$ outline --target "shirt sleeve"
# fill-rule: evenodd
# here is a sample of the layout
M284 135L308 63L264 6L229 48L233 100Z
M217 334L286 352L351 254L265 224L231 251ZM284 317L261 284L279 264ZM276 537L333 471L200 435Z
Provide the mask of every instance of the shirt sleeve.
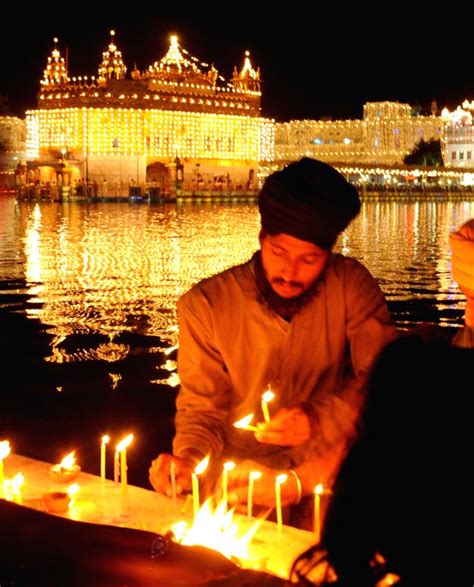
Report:
M337 471L339 465L356 436L360 417L366 398L368 378L375 361L384 346L396 338L397 332L392 324L383 294L374 279L366 268L355 260L351 260L344 274L344 292L346 321L345 325L347 345L346 361L341 371L340 379L335 388L322 395L317 393L311 403L314 435L307 450L305 460L313 461L311 467L315 474L333 477Z
M222 357L213 340L212 312L208 300L197 290L181 299L178 303L179 330L178 371L181 382L181 387L176 400L176 432L173 444L174 455L185 457L197 451L203 455L211 454L215 457L220 455L223 447L224 425L228 417L230 381Z

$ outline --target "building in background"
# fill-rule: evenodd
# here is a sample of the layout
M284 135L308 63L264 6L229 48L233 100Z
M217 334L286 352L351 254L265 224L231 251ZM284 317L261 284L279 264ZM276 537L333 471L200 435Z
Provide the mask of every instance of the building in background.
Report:
M442 110L442 116L446 130L443 142L443 157L446 166L456 168L474 168L474 141L473 122L474 100L469 101L465 100L462 104L462 109L459 105L455 111L451 112L446 108Z
M342 163L346 164L355 163L393 165L402 164L404 158L420 140L441 139L443 132L443 120L435 114L435 104L431 116L414 116L411 105L394 102L369 102L364 105L362 120L295 120L285 123L276 123L275 128L275 160L284 163L306 156L313 157L332 164Z
M105 184L109 195L113 192L126 193L129 186L155 185L165 193L176 189L226 189L255 190L258 186L259 161L273 159L274 122L261 117L261 92L260 71L254 69L247 52L241 71L235 70L231 81L226 82L214 67L200 62L179 45L177 37L172 35L168 53L141 72L136 67L128 77L125 62L111 32L111 40L99 66L97 76L70 76L68 65L55 43L41 82L37 108L26 112L27 132L27 157L31 168L35 170L36 181L76 184L97 185L99 192Z
M12 116L0 116L0 190L5 189L10 190L15 188L15 174L20 170L26 170L25 159L26 129L25 120Z

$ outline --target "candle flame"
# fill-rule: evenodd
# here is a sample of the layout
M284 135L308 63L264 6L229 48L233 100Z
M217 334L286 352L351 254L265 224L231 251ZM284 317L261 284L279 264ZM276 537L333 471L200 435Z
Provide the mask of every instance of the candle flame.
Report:
M254 417L254 413L251 413L246 416L240 420L236 422L232 425L237 428L245 428L249 426L252 421Z
M76 460L74 455L75 451L73 451L61 460L60 467L63 469L70 469L75 466Z
M5 458L10 454L11 450L10 444L8 440L4 440L6 441L0 441L0 459L4 459Z
M121 442L117 444L116 448L116 452L120 452L126 449L131 443L134 437L133 433L128 435L128 436L124 438Z
M103 437L102 435L101 441L103 444L107 444L110 440L110 436L108 435L104 435Z
M234 469L236 465L235 462L229 461L225 463L224 464L223 466L226 471L230 471Z
M314 489L314 494L318 495L322 495L324 490L324 487L321 483L317 485L316 486Z
M199 475L204 472L207 468L209 463L210 457L208 454L203 460L198 463L194 470L195 475Z
M249 475L251 479L256 480L260 479L262 476L262 472L260 471L251 471Z
M235 519L233 510L228 510L227 505L223 500L213 509L211 498L202 505L195 518L193 524L189 527L186 521L177 522L171 528L177 542L186 545L201 545L220 552L227 558L238 557L244 568L246 560L249 556L249 546L253 537L264 520L258 520L249 527L247 523L241 524Z
M269 388L262 396L262 400L267 403L271 402L275 397L275 395Z
M283 473L284 474L277 475L275 479L276 483L280 485L286 482L288 477L288 475Z

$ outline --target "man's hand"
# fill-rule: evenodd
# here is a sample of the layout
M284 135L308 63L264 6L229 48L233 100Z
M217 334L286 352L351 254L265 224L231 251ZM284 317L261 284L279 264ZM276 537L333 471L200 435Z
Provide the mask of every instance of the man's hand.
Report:
M258 423L259 432L255 432L255 436L258 441L262 443L284 446L298 446L303 444L309 440L311 436L311 423L309 415L299 406L283 408L273 417L269 423Z
M162 493L168 496L172 496L171 473L171 463L174 463L175 469L176 490L177 496L184 491L189 491L191 488L191 474L195 467L195 463L190 459L185 459L165 453L161 453L157 459L153 460L149 469L149 480L155 491Z

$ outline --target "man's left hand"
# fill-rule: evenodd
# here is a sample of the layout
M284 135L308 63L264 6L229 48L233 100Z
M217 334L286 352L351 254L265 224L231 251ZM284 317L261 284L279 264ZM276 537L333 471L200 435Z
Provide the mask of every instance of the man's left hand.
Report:
M269 423L258 423L259 432L255 432L255 436L258 441L262 443L284 446L299 446L308 441L311 437L311 424L309 415L299 406L287 408L283 408L273 417Z

